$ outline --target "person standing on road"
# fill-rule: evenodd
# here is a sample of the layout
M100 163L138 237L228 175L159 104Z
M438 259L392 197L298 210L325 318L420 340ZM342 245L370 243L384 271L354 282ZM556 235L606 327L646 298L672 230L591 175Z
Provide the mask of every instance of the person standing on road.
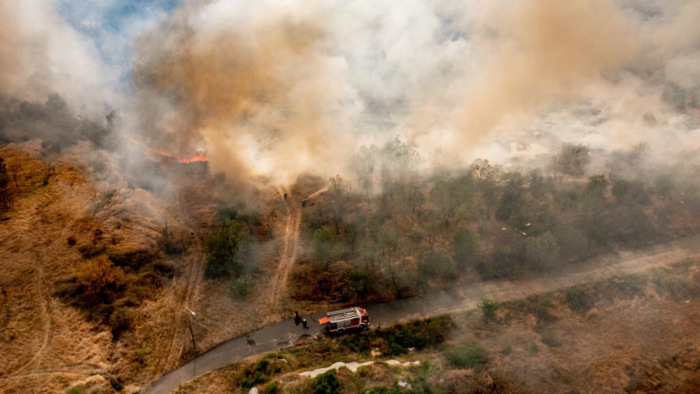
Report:
M308 329L309 327L308 328L307 324L305 317L303 320L302 318L302 324L304 329Z
M298 312L299 311L295 311L295 315L294 320L296 326L298 326L301 320Z

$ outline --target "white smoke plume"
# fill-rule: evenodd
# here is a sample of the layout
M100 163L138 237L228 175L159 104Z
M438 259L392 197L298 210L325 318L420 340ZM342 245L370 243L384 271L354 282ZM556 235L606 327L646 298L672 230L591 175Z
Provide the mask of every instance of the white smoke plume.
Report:
M58 94L72 108L84 114L104 114L106 107L120 105L120 96L116 94L117 82L114 72L98 58L93 41L79 33L60 16L51 0L33 0L19 1L1 0L0 5L0 95L20 100L43 101L51 94Z
M331 176L342 169L346 159L358 146L400 138L417 146L427 158L436 151L465 162L479 156L502 160L512 154L514 141L534 152L547 152L563 141L585 142L595 148L623 149L644 141L666 152L697 148L700 99L700 27L700 3L690 0L538 0L497 0L491 1L415 0L375 2L328 0L301 1L183 0L168 18L162 9L149 5L123 29L146 30L124 51L134 33L123 30L99 35L95 42L66 22L56 8L78 4L67 0L0 1L0 94L38 100L56 91L74 108L121 108L125 132L144 135L150 145L185 155L202 152L211 157L211 169L239 179L263 175L285 184L305 170ZM94 9L80 8L74 16L84 24L102 18L114 1L94 2ZM133 52L133 70L121 69ZM131 74L130 93L120 78Z

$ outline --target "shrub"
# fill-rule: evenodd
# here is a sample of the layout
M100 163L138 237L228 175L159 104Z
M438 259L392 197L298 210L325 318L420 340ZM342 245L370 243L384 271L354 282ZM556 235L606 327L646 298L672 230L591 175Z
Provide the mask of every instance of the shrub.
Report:
M647 282L647 276L636 274L621 277L617 276L609 279L598 282L594 285L594 292L597 294L603 294L609 301L620 300L629 300L644 295L644 289Z
M83 386L76 386L71 388L66 391L66 394L82 394L87 393L87 388Z
M231 280L230 289L233 294L242 297L247 297L255 285L255 282L252 277L247 275L236 279Z
M289 365L285 362L283 362L278 359L279 355L274 353L266 356L261 360L255 364L252 364L245 368L241 373L234 376L232 381L235 386L239 386L247 390L259 384L267 383L271 379L271 375L278 374L284 370Z
M392 329L379 334L391 344L388 355L395 355L407 353L407 349L412 347L418 349L444 342L452 327L453 321L450 316L442 316L435 318L431 318L415 322L405 325L397 325Z
M87 294L96 294L105 291L105 289L117 289L123 286L126 281L123 270L119 267L113 267L112 261L105 255L101 255L97 257L80 263L75 267L74 272L77 282L83 286Z
M490 300L485 297L482 301L481 309L485 319L488 320L492 320L495 316L496 311L501 307L501 304Z
M265 394L274 394L279 393L281 392L276 382L270 382L263 388L262 393Z
M113 335L118 336L122 332L127 330L130 328L133 321L133 315L130 310L125 307L121 307L114 309L109 318L109 324L112 328Z
M455 234L453 238L453 246L452 244L453 257L456 263L461 267L465 267L474 264L477 255L479 239L479 236L465 229L459 229Z
M340 392L340 383L336 376L336 369L331 370L318 376L313 382L313 389L314 393L319 394L335 394Z
M541 333L541 339L542 343L550 347L557 347L561 346L561 342L559 338L555 332L551 329L547 329Z
M700 282L690 277L658 277L654 279L655 287L660 294L669 296L674 300L679 301L700 296Z
M591 295L587 291L580 287L575 287L566 289L565 294L571 310L578 312L587 312L593 306L594 302Z
M251 250L253 242L251 233L246 223L239 220L232 220L226 219L222 225L207 236L205 240L205 249L208 256L205 272L205 276L209 278L217 278L229 275L234 277L238 277L243 273L245 266L244 262L251 257L249 254Z
M482 347L476 344L467 343L463 343L458 346L447 349L444 353L449 362L453 365L459 368L470 368L479 369L483 367L485 363L484 351Z

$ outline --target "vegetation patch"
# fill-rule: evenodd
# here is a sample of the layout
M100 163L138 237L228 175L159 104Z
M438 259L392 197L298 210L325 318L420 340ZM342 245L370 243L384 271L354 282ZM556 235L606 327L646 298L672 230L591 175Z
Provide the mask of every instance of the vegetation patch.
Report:
M288 361L275 352L267 355L261 360L254 364L248 366L240 373L235 375L232 380L233 385L247 390L258 385L269 382L272 376L279 374L286 371L290 370Z
M222 277L227 278L237 278L250 271L253 267L249 264L254 261L254 250L255 242L247 223L241 220L233 219L225 219L222 224L206 236L205 243L205 250L207 254L207 264L204 275L208 278L213 279Z
M469 343L462 343L456 346L446 349L443 353L449 362L454 366L458 368L471 368L479 370L485 365L486 361L484 354L484 349L480 345Z
M55 294L63 301L83 311L89 320L109 326L116 337L130 328L133 321L132 308L140 305L142 301L153 296L157 288L162 285L164 275L168 275L171 269L160 261L159 254L148 250L138 249L136 250L111 250L80 262L74 267L72 275L59 279L56 285Z

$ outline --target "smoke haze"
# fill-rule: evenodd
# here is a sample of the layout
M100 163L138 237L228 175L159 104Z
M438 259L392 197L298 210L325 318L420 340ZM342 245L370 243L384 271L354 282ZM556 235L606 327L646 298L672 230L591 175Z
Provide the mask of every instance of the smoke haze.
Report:
M282 184L306 171L330 176L344 169L345 161L360 145L379 144L399 136L429 157L436 152L464 163L479 156L499 160L555 151L560 143L574 140L600 149L624 149L645 141L661 154L672 154L679 149L697 149L700 99L700 3L687 0L575 0L564 2L554 0L440 1L413 0L375 3L356 1L188 1L159 8L147 2L116 30L101 29L91 21L109 21L115 2L89 2L82 8L67 0L32 0L20 2L0 1L0 94L25 100L45 100L50 93L58 93L73 110L104 115L110 107L121 110L121 134L142 136L147 144L182 156L203 153L209 156L212 170L240 180L262 175Z

